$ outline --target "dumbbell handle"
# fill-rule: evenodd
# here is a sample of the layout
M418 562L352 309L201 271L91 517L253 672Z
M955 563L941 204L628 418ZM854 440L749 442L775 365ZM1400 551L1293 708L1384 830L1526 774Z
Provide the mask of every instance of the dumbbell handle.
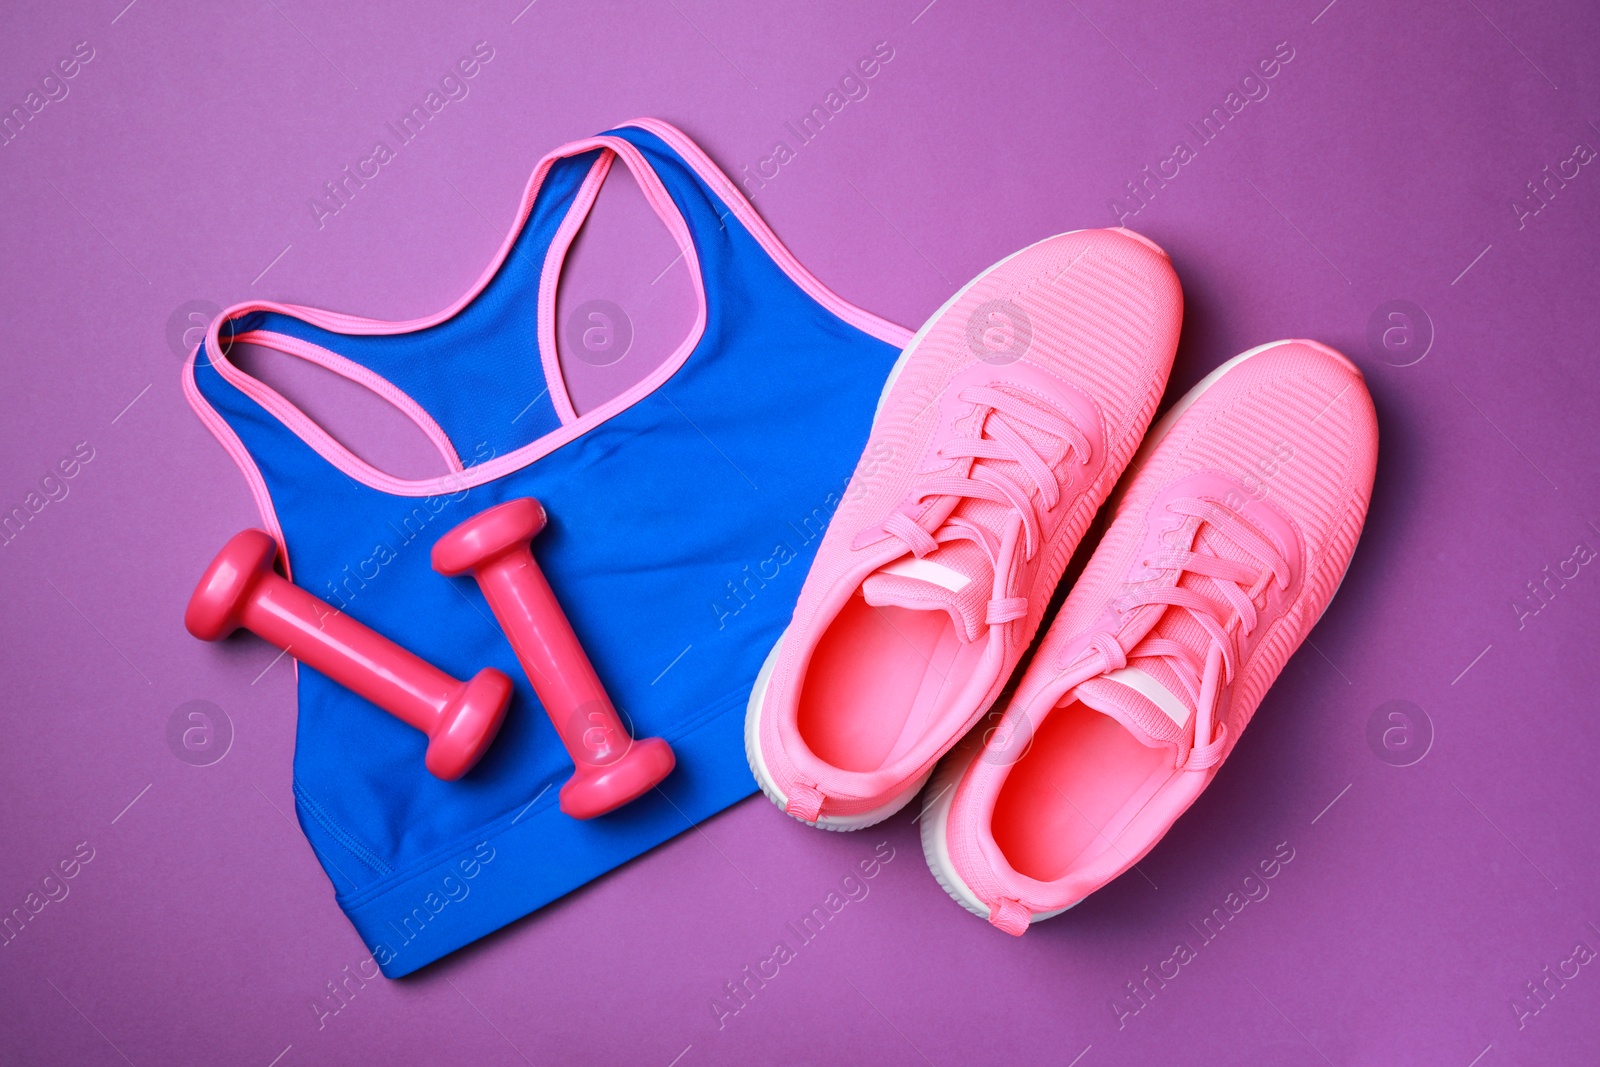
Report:
M480 566L475 575L495 617L502 621L508 639L575 765L605 765L614 762L630 745L631 739L546 579L525 544Z
M273 570L278 544L263 530L245 530L230 540L208 566L186 608L185 624L191 635L215 642L242 626L422 732L430 738L424 763L432 774L447 781L458 778L476 763L496 735L512 696L511 681L500 671L485 667L467 683L457 680L297 586Z
M404 649L273 572L260 577L255 594L243 606L239 616L241 625L404 721L431 736L445 707L465 684Z

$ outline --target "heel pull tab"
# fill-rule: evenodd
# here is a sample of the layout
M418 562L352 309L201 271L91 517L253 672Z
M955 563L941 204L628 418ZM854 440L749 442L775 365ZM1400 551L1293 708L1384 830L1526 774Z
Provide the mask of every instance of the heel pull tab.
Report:
M813 825L818 820L824 797L820 790L814 785L806 782L795 782L788 792L786 811L789 815Z
M1014 936L1020 936L1028 930L1032 916L1031 911L1018 900L1011 898L1001 898L998 903L990 906L989 922L999 929Z

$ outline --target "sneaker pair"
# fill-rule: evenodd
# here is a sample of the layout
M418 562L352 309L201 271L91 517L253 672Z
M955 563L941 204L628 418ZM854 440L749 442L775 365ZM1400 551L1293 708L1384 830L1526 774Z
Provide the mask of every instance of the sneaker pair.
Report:
M765 795L795 818L826 830L856 830L888 818L928 787L921 827L925 855L940 884L969 910L1013 935L1070 907L1141 859L1209 783L1272 682L1326 608L1348 565L1365 518L1376 460L1376 417L1358 369L1330 347L1304 340L1272 342L1230 359L1186 395L1147 433L1171 367L1183 315L1180 285L1163 250L1128 229L1078 231L1049 238L1000 261L952 297L912 339L888 379L864 454L820 546L789 626L761 669L749 702L745 749ZM1026 653L1070 557L1114 487L1110 525L993 725L974 731Z

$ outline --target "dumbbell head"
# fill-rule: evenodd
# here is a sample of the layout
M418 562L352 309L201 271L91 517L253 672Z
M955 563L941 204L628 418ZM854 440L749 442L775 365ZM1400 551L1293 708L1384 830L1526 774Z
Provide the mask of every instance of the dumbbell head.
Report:
M651 737L631 742L623 756L605 764L577 763L574 774L558 793L561 811L576 819L589 819L615 810L643 795L663 780L675 768L675 755L669 744L661 738Z
M215 641L228 635L240 625L240 610L250 599L256 585L263 576L271 572L277 553L277 543L270 535L258 529L248 529L234 536L215 557L202 576L186 608L184 624L192 635L202 640Z
M441 711L434 729L430 732L425 761L428 770L438 778L448 781L458 778L474 765L493 741L504 719L512 694L512 684L505 674L493 668L485 668L475 675Z
M531 498L518 498L493 507L455 527L436 542L431 553L432 567L441 574L455 576L469 573L481 564L529 541L545 527L546 517L542 504Z

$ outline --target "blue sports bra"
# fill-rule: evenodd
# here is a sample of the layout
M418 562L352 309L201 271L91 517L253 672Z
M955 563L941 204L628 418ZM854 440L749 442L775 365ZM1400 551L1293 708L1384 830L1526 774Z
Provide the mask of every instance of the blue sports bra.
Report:
M426 737L309 668L299 668L294 790L298 819L345 912L388 977L402 976L550 902L752 793L741 738L746 700L762 660L787 623L814 551L865 442L878 393L909 332L843 302L799 266L731 183L685 135L661 121L640 120L558 149L537 165L506 243L472 291L437 316L398 324L255 300L222 312L185 368L185 391L194 409L240 466L296 583L458 678L492 665L514 679L516 693L500 735L477 767L455 783L434 779L422 765ZM667 738L679 764L658 789L609 816L578 822L558 810L556 791L573 767L474 582L441 577L430 568L431 545L455 524L492 505L524 495L541 499L551 519L533 549L604 684L635 735ZM562 263L611 166L620 158L682 249L700 304L689 338L655 371L623 394L579 415L561 380L553 319ZM391 477L353 454L277 392L227 360L229 342L260 344L319 364L378 393L411 419L441 452L450 473L425 480Z

